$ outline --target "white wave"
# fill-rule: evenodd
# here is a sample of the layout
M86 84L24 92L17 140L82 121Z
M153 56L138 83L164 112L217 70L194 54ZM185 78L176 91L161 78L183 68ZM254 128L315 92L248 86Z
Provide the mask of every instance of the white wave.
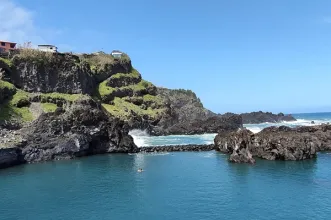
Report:
M176 145L197 144L212 144L214 140L214 139L217 134L213 134L191 135L180 135L158 136L151 136L144 130L133 129L128 133L133 137L135 144L139 147L153 146L166 145Z
M144 130L134 129L129 132L129 136L130 135L133 137L134 141L135 144L139 147L147 146L146 140L149 136L146 130Z
M256 133L260 132L263 128L256 126L252 127L246 127L246 128L254 133Z
M331 123L331 119L317 120L298 119L296 120L298 121L285 121L278 123L270 123L252 124L245 124L244 126L248 129L254 133L257 133L264 129L264 128L274 126L278 126L276 127L283 126L295 127L302 126L309 126L320 125L324 123ZM311 122L314 121L314 123Z

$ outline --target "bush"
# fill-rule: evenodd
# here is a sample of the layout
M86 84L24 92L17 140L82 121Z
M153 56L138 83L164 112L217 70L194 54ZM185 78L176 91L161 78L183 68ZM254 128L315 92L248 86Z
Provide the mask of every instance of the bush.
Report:
M23 59L27 61L34 62L43 63L47 63L52 62L55 58L55 57L54 53L50 52L38 51L40 50L29 48L22 48L17 50L20 52L14 56L14 58L17 57Z

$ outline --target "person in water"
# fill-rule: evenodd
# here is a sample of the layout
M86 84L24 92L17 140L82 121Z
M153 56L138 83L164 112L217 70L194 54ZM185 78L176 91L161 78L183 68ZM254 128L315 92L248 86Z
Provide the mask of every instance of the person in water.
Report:
M144 169L140 168L139 167L138 172L143 172L143 170Z

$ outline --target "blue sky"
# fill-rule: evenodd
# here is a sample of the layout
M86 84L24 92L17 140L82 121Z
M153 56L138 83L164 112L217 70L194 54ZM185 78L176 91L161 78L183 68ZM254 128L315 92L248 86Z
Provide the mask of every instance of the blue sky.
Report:
M243 112L259 110L278 112L304 112L331 111L331 16L331 1L325 0L304 1L300 0L207 0L203 1L175 0L160 1L154 0L124 0L120 1L108 0L89 1L83 0L58 0L54 1L34 0L0 0L0 21L7 21L0 24L0 37L21 42L30 41L36 44L41 43L57 44L61 51L88 52L101 51L110 52L114 49L120 49L129 54L136 69L140 71L144 78L159 86L171 88L183 88L195 91L206 107L216 112Z

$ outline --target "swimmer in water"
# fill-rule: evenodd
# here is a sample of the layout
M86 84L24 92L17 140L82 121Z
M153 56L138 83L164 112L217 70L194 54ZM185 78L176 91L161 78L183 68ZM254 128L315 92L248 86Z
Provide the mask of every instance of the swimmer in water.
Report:
M138 172L143 172L143 170L144 169L140 168L139 167Z

